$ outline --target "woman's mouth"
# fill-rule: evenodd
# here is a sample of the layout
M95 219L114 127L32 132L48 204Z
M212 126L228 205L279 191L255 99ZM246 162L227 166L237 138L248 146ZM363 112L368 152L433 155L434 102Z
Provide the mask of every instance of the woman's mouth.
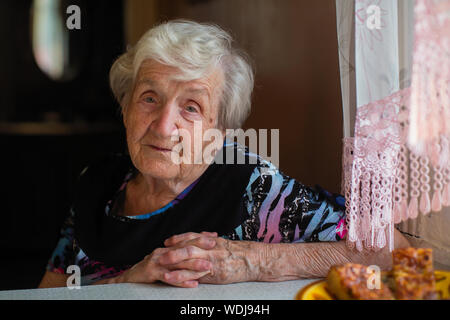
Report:
M157 151L164 152L170 152L173 150L169 149L163 148L153 145L149 145L151 148Z

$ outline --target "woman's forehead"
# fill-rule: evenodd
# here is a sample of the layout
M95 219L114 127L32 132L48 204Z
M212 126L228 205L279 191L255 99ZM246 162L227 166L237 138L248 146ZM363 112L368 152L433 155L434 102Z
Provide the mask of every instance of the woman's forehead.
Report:
M180 85L192 93L199 94L212 94L222 86L223 74L222 70L218 67L209 72L202 77L197 79L179 80L184 78L180 69L175 67L166 65L152 60L145 60L140 67L136 79L136 86L145 85L149 85L153 87L157 87L166 85L171 82L175 84Z
M148 74L154 74L165 75L165 79L168 75L169 76L173 77L179 74L180 74L180 70L178 68L171 66L166 65L153 60L146 60L141 63L141 64L138 71L137 76L138 81L140 78L148 76Z

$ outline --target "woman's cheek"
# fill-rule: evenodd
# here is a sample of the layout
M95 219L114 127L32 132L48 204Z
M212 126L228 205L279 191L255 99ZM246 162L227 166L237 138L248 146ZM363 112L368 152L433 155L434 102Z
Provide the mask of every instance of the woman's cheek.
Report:
M150 124L149 118L144 115L146 114L137 114L133 119L132 123L130 123L130 127L129 125L131 137L133 137L133 141L138 141L144 136L147 131L148 127Z

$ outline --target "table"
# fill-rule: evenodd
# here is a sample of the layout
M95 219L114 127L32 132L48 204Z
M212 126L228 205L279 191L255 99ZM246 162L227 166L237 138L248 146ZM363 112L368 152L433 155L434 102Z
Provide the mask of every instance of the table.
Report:
M60 288L15 290L0 291L0 300L113 300L126 300L130 299L135 300L293 300L297 292L304 286L319 279L309 279L307 280L295 280L280 282L251 282L220 285L201 284L196 288L182 288L174 287L163 284L131 284L127 283L103 285L83 286L79 289Z

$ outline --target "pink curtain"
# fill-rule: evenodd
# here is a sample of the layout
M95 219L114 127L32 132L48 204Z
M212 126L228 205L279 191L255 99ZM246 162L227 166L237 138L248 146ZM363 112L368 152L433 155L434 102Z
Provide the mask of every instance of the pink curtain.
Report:
M360 250L367 249L377 250L388 245L393 250L393 234L395 225L406 232L416 232L418 238L426 239L431 232L419 215L439 215L445 229L435 230L439 235L433 240L443 250L448 250L450 261L450 242L448 237L450 222L450 185L450 7L450 0L336 0L342 97L344 111L343 172L342 191L346 198L347 224L348 231L347 244ZM423 221L420 228L406 223L412 219Z

